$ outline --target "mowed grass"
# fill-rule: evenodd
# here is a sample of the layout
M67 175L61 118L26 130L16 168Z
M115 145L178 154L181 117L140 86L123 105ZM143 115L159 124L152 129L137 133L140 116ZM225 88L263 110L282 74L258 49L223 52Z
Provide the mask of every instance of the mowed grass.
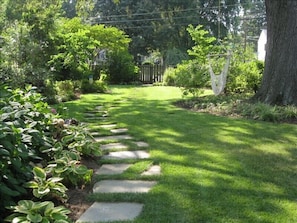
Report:
M133 194L93 195L89 198L94 201L123 201L140 202L144 204L143 212L134 222L153 223L174 222L178 223L215 222L252 222L277 222L282 223L297 222L297 125L277 124L215 116L207 114L188 111L176 107L171 103L182 98L178 88L168 87L112 87L112 94L85 95L78 101L67 103L71 115L83 119L81 113L85 109L91 109L99 105L104 105L109 112L109 120L129 129L129 133L137 140L146 141L150 145L149 149L151 156L149 162L160 165L162 169L162 175L155 178L159 183L147 194ZM130 171L132 175L126 174L128 178L141 179L137 171ZM93 129L103 121L94 121L86 120ZM146 180L154 180L153 176Z

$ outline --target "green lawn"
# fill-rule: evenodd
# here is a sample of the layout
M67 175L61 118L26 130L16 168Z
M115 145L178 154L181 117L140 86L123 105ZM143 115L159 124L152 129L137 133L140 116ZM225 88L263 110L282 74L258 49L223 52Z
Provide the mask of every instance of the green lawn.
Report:
M149 223L154 222L159 223L174 222L179 223L216 222L267 222L292 223L297 221L297 125L277 124L221 117L200 113L196 113L178 108L171 104L182 97L178 88L168 87L112 87L112 94L84 95L81 100L65 103L69 108L69 115L85 121L90 121L83 118L82 112L87 109L91 109L98 105L104 105L110 113L109 121L128 128L130 133L134 138L146 141L150 145L149 149L151 156L150 160L138 163L127 173L125 177L133 179L143 179L139 174L138 168L142 169L150 163L160 164L162 171L162 175L158 177L150 177L146 179L155 179L159 183L146 195L137 194L93 195L88 198L94 201L133 201L145 203L143 212L135 222ZM101 122L90 123L91 128L96 128ZM120 180L124 176L117 176Z

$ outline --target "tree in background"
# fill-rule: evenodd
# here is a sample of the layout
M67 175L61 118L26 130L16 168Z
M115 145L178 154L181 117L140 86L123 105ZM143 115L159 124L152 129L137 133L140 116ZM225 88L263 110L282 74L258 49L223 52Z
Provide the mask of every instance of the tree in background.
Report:
M243 9L247 7L246 14L254 13L255 9L262 2L251 0L208 0L190 1L178 0L154 1L150 0L137 2L129 0L121 0L119 4L116 4L112 1L98 0L94 8L93 15L91 21L95 23L106 24L115 26L125 31L132 39L132 43L130 49L135 58L137 54L146 54L153 50L160 50L166 58L167 52L171 52L176 49L182 53L186 53L187 49L191 48L194 44L186 30L187 26L191 24L195 26L199 24L203 25L214 36L219 39L225 38L229 32L237 35L242 32L243 22L241 15L244 11ZM258 32L261 30L258 27Z
M12 81L11 84L21 86L25 83L29 83L41 88L44 86L44 80L50 77L50 68L47 63L54 49L52 40L52 36L56 29L55 22L61 15L61 0L40 1L34 0L21 1L3 0L6 4L3 5L4 19L4 27L2 31L2 34L4 41L1 52L1 60L3 61L1 64L1 78L8 81Z
M57 80L74 80L87 79L90 74L94 75L95 69L99 72L104 68L113 68L107 71L111 79L114 80L114 76L118 76L119 74L113 71L115 66L119 67L121 57L126 58L128 53L128 48L130 40L124 33L124 32L114 27L106 27L102 25L91 25L85 24L78 18L71 19L60 19L58 30L55 37L56 54L52 55L51 65L55 70ZM99 54L102 50L106 52L106 62L105 67L96 59L100 56ZM123 75L133 75L134 71L130 73L117 71ZM94 78L98 78L100 73L96 73ZM135 70L131 59L129 60ZM123 63L120 68L124 70Z

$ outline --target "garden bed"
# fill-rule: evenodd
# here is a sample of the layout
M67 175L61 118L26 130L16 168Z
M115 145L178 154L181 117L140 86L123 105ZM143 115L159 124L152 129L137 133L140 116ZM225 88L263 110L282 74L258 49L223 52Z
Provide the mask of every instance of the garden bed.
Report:
M211 114L221 116L240 118L245 118L254 120L285 123L297 124L297 107L293 106L273 106L257 102L255 103L249 100L250 95L238 94L239 95L224 96L226 95L218 96L208 95L206 96L190 99L179 100L174 103L176 106L196 112L202 112Z

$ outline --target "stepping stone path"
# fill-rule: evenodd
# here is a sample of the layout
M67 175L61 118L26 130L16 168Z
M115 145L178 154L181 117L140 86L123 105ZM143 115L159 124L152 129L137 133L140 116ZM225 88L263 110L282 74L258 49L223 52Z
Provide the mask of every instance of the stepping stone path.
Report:
M116 124L105 124L100 126L100 128L109 129L112 135L108 136L100 136L100 133L92 133L96 141L102 143L100 149L108 153L101 158L105 160L105 163L110 160L114 162L114 161L118 160L124 163L126 159L133 160L149 159L150 155L149 152L141 149L149 147L148 143L140 141L131 141L140 149L135 151L128 151L129 147L121 142L116 142L108 143L108 141L129 140L133 140L132 136L126 134L129 130L126 128L118 128ZM134 164L120 163L115 164L104 164L98 169L93 172L97 175L104 175L106 180L100 180L94 184L93 193L148 193L157 183L157 181L137 180L107 180L105 176L121 174L131 167ZM122 201L124 202L95 202L84 212L76 222L77 223L89 223L123 221L133 221L142 211L144 205L139 203L128 202ZM141 174L143 176L161 175L161 167L157 165L153 165ZM93 112L88 110L86 117L93 119L101 117L94 114L101 112L107 114L103 106L97 106ZM103 143L107 141L107 145ZM107 115L105 118L109 118Z
M149 153L145 151L140 150L138 151L127 151L111 152L107 155L103 156L102 159L116 159L120 160L125 159L145 159L150 157Z
M132 165L130 164L105 164L101 166L100 169L95 172L95 174L100 175L111 175L120 174L124 172L126 170Z
M120 128L116 129L111 129L110 132L113 133L118 134L125 133L129 130L126 128Z
M98 142L111 141L118 140L122 140L131 139L133 138L129 135L114 135L110 136L96 137L95 136L95 140Z
M123 149L128 149L128 146L122 143L108 143L110 144L101 145L100 147L102 151L103 149L103 151L106 150Z
M98 182L94 185L93 192L96 193L146 193L157 183L154 181L148 181L128 180L103 180Z

